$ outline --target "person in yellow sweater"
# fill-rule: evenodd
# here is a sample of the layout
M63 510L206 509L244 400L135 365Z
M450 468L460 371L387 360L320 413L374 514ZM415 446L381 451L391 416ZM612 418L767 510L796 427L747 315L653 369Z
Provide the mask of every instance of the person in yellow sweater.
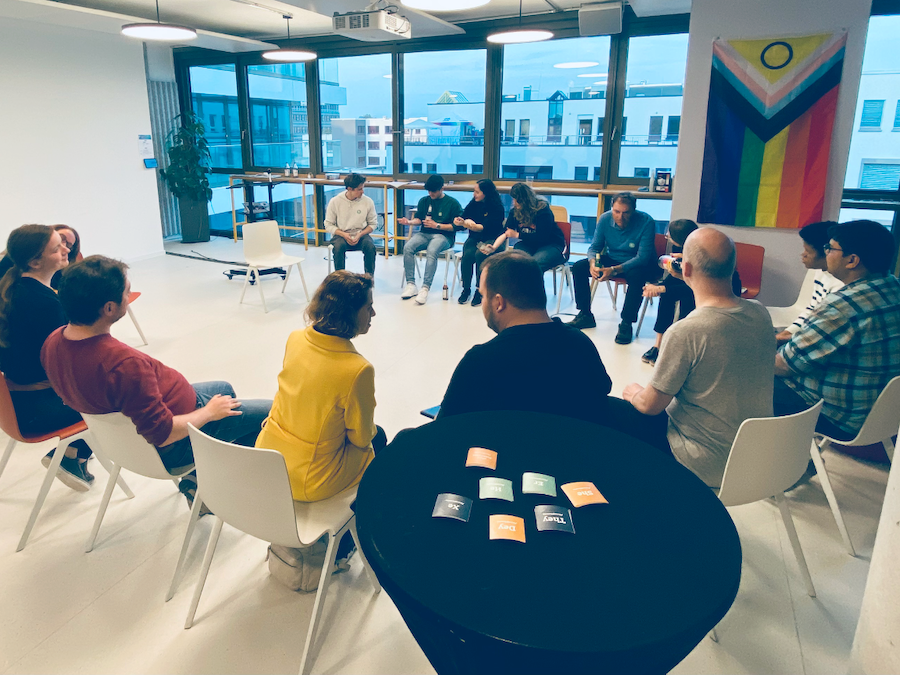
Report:
M288 339L282 370L278 377L278 388L270 413L256 442L256 447L274 449L284 454L295 501L306 502L325 500L358 483L376 451L386 446L385 432L374 424L374 368L353 346L351 339L368 331L375 313L372 294L373 277L344 271L336 271L328 275L317 290L306 311L308 326L291 334Z

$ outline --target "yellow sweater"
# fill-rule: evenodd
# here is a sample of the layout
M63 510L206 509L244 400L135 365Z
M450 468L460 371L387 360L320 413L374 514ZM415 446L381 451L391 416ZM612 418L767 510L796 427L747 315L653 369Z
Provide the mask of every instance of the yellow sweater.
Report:
M374 421L374 368L347 339L322 334L309 327L289 335L282 371L278 378L279 387L270 413L256 442L256 447L274 449L285 455L294 500L305 502L324 500L358 483L374 455L371 444L376 432Z

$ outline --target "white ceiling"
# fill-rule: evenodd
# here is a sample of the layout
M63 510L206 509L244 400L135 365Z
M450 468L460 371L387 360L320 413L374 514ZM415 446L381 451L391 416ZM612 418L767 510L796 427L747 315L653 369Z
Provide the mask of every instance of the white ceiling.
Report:
M286 22L280 13L291 14L290 29L292 37L323 35L331 33L332 14L364 10L371 0L159 0L160 20L191 26L199 31L199 39L190 42L191 46L230 51L255 51L269 47L266 41L285 38ZM0 0L0 16L30 20L110 33L118 32L123 23L156 20L156 0ZM428 14L405 7L396 0L400 13L410 19L413 37L429 37L462 33L465 29L456 25L475 20L515 17L519 11L519 0L492 0L485 6L471 10ZM690 11L690 0L629 0L638 16L679 13ZM522 0L523 15L531 15L576 9L586 4L578 0Z

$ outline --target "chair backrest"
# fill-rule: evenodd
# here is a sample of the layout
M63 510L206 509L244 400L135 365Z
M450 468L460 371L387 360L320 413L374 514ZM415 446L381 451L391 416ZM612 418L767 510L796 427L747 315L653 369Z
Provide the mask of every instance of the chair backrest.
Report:
M266 541L285 546L298 547L313 542L300 542L297 531L297 524L288 473L283 455L273 450L245 447L217 440L190 425L189 432L194 454L201 499L213 513L225 522L246 533Z
M742 293L741 297L749 299L755 298L760 293L764 256L765 251L764 247L739 242L735 242L736 252L736 268L740 276L742 285L747 290Z
M549 206L554 216L554 219L558 222L569 222L568 212L566 207L551 204Z
M842 442L840 444L858 446L880 443L897 433L898 424L900 424L900 375L889 381L874 404L856 438L851 442Z
M0 427L7 435L16 440L22 442L26 442L21 433L18 424L9 389L4 374L0 373Z
M797 482L804 472L810 459L810 450L816 423L824 401L820 401L807 410L796 414L780 417L747 419L740 426L732 446L723 477L719 497L725 506L733 506L755 502L783 492Z
M656 233L654 241L656 253L657 258L667 253L668 243L667 235Z
M561 221L557 220L556 223L564 235L565 244L564 257L567 262L570 256L571 228L571 223L567 221Z
M130 292L128 300L129 304L133 303L135 301L141 296L141 292L139 291L133 291L131 292Z
M132 420L122 413L118 412L100 415L82 414L93 440L97 443L103 456L121 467L138 474L157 479L171 479L172 475L166 469L161 460L157 449L140 436Z
M274 219L250 223L242 224L243 240L243 250L245 258L250 259L282 255L282 245L277 223Z

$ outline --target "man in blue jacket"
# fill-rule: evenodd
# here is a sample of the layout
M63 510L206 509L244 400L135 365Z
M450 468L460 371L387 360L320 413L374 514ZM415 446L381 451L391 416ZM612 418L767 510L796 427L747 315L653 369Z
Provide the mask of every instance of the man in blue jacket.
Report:
M649 215L636 209L636 200L632 193L622 192L614 197L611 209L600 217L586 258L575 263L572 268L576 306L579 311L575 318L569 325L579 329L592 328L597 325L590 308L591 300L589 280L593 278L602 283L613 277L624 277L627 286L621 320L615 340L619 344L631 343L633 335L632 324L637 320L642 298L642 290L645 283L657 279L660 274L655 258L655 220Z

